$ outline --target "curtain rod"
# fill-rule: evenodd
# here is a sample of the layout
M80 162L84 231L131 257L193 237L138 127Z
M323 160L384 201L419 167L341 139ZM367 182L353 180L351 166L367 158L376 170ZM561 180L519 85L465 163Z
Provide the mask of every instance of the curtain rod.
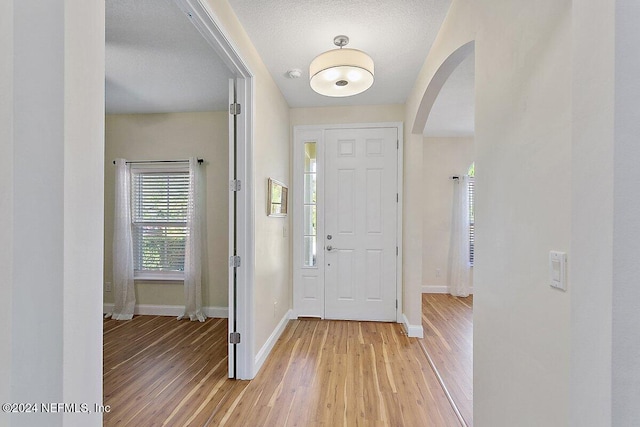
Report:
M135 164L154 163L187 163L190 161L188 160L144 160L142 161L127 161L124 163L129 164ZM203 163L204 159L198 157L197 161L200 165L201 164ZM116 164L116 161L114 159L113 164Z

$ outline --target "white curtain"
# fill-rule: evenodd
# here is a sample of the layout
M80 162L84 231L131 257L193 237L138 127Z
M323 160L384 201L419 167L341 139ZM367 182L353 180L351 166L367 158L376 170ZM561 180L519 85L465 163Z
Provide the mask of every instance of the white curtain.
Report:
M111 317L116 320L129 320L133 318L135 303L133 253L133 244L131 227L130 170L129 166L124 159L117 159L116 164L114 228L113 243L113 275L114 309L113 313L107 313L106 317Z
M468 296L471 284L471 272L469 248L469 195L468 188L469 178L466 176L462 176L453 180L454 184L454 192L452 213L451 236L449 258L449 293L455 296L464 297Z
M202 216L203 210L201 193L202 187L202 179L200 167L195 157L189 158L189 174L190 178L189 191L189 199L187 217L187 234L185 246L184 280L185 300L186 302L184 315L178 317L178 320L188 317L192 321L197 320L204 322L206 317L202 311L202 294L201 290L202 284L201 270L202 226Z

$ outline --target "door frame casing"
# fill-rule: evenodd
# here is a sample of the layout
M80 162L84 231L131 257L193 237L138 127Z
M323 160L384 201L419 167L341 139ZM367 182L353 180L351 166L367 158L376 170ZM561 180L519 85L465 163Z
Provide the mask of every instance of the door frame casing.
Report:
M229 266L229 289L230 315L235 311L236 320L236 331L240 333L241 343L236 345L235 356L236 360L235 379L251 379L255 376L254 367L254 307L253 303L254 287L254 248L255 244L254 231L253 158L254 75L247 63L239 54L239 50L227 35L221 26L219 17L200 0L174 0L176 3L232 72L236 80L236 100L241 106L241 112L237 117L237 125L235 159L233 146L229 146L230 166L236 165L236 178L241 181L241 189L238 193L235 215L236 241L236 254L241 257L241 266L235 269L236 279L235 310L233 310L232 279L234 267ZM229 229L229 238L231 241L233 230Z
M403 122L381 122L379 123L358 123L315 125L294 125L293 158L293 234L293 319L309 313L300 312L297 303L300 294L301 278L299 272L302 268L303 238L302 222L303 212L302 206L303 196L303 166L302 162L303 144L312 140L316 141L318 158L321 152L324 156L325 132L329 130L387 128L397 128L398 147L397 156L397 190L398 194L396 239L398 250L396 261L396 323L403 323L403 277L402 273L403 257L403 235L402 231L403 217ZM317 248L324 248L324 217L317 225ZM324 197L324 184L318 184L318 198ZM324 317L324 286L323 288L323 300L322 315L317 317ZM318 171L318 181L323 175L323 171ZM320 257L317 264L320 265Z

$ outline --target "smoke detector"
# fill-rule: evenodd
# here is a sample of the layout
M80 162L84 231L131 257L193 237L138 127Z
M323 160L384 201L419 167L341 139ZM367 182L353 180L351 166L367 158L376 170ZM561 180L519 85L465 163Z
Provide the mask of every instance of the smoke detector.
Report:
M299 69L292 69L287 72L288 77L292 79L296 79L302 76L302 71Z

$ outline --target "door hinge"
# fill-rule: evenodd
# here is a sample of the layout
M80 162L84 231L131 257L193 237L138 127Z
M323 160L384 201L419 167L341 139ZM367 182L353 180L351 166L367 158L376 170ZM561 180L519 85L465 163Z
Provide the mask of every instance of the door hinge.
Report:
M399 149L399 140L397 140L397 149Z
M399 193L397 193L396 196L396 201L398 204L399 200Z
M396 310L398 307L398 302L397 298L395 302L396 304Z
M235 268L240 267L241 263L241 257L239 256L231 256L230 259L230 266Z
M239 332L231 332L229 336L229 343L232 344L239 344L241 341L241 336Z
M396 256L400 255L399 254L399 249L397 245L396 247Z
M231 105L230 103L230 110L229 110L231 115L237 115L241 114L241 104L236 103L232 103Z
M230 191L240 191L241 189L241 181L239 180L231 180L230 183Z

